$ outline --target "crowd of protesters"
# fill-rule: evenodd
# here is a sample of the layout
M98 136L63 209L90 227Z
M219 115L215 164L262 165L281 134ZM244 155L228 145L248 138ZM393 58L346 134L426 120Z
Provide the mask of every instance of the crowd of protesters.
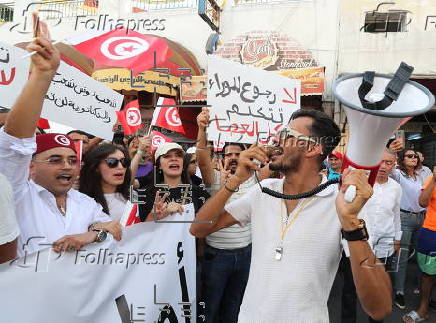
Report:
M40 134L36 127L41 113L44 97L59 64L59 53L42 33L27 48L38 53L32 56L32 73L0 132L0 263L39 250L45 243L52 244L55 251L75 251L88 244L101 242L110 236L117 240L123 239L120 221L133 186L139 197L139 219L144 222L182 213L190 204L199 222L191 225L191 232L197 239L200 293L198 298L206 303L206 322L328 322L327 301L336 273L344 276L342 322L356 322L356 303L358 297L371 322L381 322L391 311L392 303L402 309L406 307L404 298L408 259L415 255L422 274L416 278L416 288L421 298L419 308L404 315L404 322L416 322L428 318L433 278L436 272L436 172L422 165L423 157L416 150L403 147L399 141L390 142L383 155L375 186L371 188L363 171L346 171L341 175L342 154L334 150L339 141L327 144L311 139L319 137L340 138L339 128L326 114L312 110L300 110L293 114L291 122L278 137L276 147L245 146L239 143L227 143L219 154L212 150L206 131L209 120L209 111L205 107L197 117L198 129L197 143L186 152L178 143L166 143L153 150L148 136L134 136L109 143L78 130L63 134ZM328 180L342 178L342 188L333 185L309 198L294 200L282 200L264 194L260 186L285 194L294 195L309 191ZM366 223L369 239L341 239L341 232L360 232L362 220ZM344 201L344 192L348 185L357 185L357 197L351 204ZM83 142L83 158L80 165L74 141ZM32 237L45 237L43 242ZM296 145L303 140L306 145ZM392 297L391 278L394 286Z

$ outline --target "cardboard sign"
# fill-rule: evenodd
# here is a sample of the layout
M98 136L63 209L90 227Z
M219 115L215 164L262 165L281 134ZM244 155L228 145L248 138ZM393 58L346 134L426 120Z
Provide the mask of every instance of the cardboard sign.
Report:
M29 56L23 59L22 57L27 54L27 51L11 45L0 42L0 95L1 99L0 106L2 108L11 108L15 102L23 87L28 77L29 67L30 61Z
M216 140L228 142L253 143L257 141L262 144L269 144L273 136L285 125L289 123L292 113L300 108L300 81L277 75L261 69L249 66L245 66L234 62L215 57L209 55L208 64L208 102L211 106L210 113L211 120L208 130L208 140Z
M116 112L120 110L123 100L123 96L71 66L61 61L60 65L56 74L53 79L46 95L41 116L47 119L91 134L103 139L112 140L113 136L113 126L117 120Z

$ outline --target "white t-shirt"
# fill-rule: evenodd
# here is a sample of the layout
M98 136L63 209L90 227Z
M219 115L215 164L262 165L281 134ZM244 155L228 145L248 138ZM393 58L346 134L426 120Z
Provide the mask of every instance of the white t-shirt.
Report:
M15 216L14 207L12 188L9 182L6 177L2 174L0 174L0 245L10 242L16 239L19 234L19 230Z
M104 196L107 202L109 211L109 214L113 221L119 221L122 217L127 200L119 193L106 193L108 194L104 194Z
M286 209L284 201L270 196L261 192L259 186L255 185L241 198L226 205L225 210L231 214L240 224L244 225L251 222L252 234L252 257L248 283L240 310L238 323L329 323L327 304L328 297L338 268L342 250L341 242L340 223L336 212L335 203L338 190L336 185L331 185L326 189L315 196L299 214L287 232L284 238L282 259L278 261L275 257L275 250L280 245L281 217L285 217ZM268 187L279 192L283 192L283 179L268 179L261 182L261 186ZM303 199L294 210L298 210L304 201ZM327 180L324 175L322 183Z
M249 222L246 226L235 225L222 229L211 234L206 237L206 242L209 246L220 249L234 249L246 247L251 243L251 226ZM245 182L240 185L238 192L233 193L227 203L234 201L242 197L256 182L255 176L253 175ZM212 196L221 188L220 177L221 176L219 171L215 170L215 180L209 191Z

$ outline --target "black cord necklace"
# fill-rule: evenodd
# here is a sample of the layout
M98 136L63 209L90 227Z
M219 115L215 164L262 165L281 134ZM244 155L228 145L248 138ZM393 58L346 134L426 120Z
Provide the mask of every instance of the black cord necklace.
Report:
M258 178L257 172L255 170L255 174L256 180L262 192L267 194L273 197L288 200L293 200L307 198L317 194L325 189L329 186L333 184L337 184L340 182L340 178L332 179L318 186L310 191L293 195L288 195L272 190L271 189L266 187L262 187Z

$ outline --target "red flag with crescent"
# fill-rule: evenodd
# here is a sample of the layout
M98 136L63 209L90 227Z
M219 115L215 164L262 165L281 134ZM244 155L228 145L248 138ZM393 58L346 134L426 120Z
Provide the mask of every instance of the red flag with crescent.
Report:
M154 53L156 53L156 67L161 67L164 62L171 56L171 52L165 40L158 37L143 34L130 30L126 31L123 27L111 31L73 46L79 51L89 57L94 59L103 65L114 67L123 67L132 70L135 74L155 68Z
M198 109L178 107L174 99L160 97L158 102L153 114L152 125L153 125L183 134L187 138L195 140L197 138L198 128L196 121L196 117L198 113Z
M139 103L137 99L128 103L123 110L117 112L117 116L119 121L123 128L125 135L130 135L138 131L142 126L142 120L139 108Z
M153 131L151 132L152 142L152 150L154 150L158 148L161 145L168 142L172 142L173 140L167 137L161 133L157 131Z

